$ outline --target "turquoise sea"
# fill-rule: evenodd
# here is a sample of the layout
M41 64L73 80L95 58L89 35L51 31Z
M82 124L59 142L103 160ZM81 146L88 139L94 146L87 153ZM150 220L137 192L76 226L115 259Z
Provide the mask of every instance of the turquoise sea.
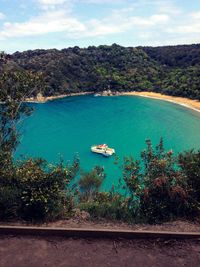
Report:
M137 159L145 146L145 140L150 138L155 145L163 136L166 149L173 149L175 153L193 148L200 149L200 114L176 104L163 101L133 96L103 97L95 97L91 95L89 96L83 96L69 97L53 101L43 104L31 104L35 110L33 114L23 122L21 133L21 143L18 148L16 154L17 159L22 155L45 158L50 162L58 162L61 157L66 161L71 161L77 152L81 161L81 167L85 170L89 170L96 165L104 166L107 176L106 180L103 185L104 189L109 189L113 184L117 184L121 171L114 163L115 157L107 158L90 152L90 146L94 144L106 143L111 147L115 148L118 157L122 160L125 155L132 155Z

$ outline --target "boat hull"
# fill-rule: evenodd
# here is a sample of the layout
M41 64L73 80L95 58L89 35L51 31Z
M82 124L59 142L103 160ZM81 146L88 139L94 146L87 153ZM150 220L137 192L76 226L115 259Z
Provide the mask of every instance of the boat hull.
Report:
M92 146L91 149L92 152L94 153L101 154L106 157L112 156L115 152L115 150L111 148L105 147L99 148L101 147L96 146Z

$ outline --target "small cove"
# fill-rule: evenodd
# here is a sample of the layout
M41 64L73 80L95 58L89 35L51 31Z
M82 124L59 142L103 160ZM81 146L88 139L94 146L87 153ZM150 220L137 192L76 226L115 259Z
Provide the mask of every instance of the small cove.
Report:
M117 183L121 173L118 167L114 164L115 157L105 158L90 152L90 146L94 144L107 143L110 147L114 147L120 160L127 155L132 155L137 159L145 146L145 140L150 138L155 146L163 136L166 149L172 149L176 153L193 148L197 150L200 149L200 116L195 112L178 105L164 101L132 96L102 97L95 97L91 95L81 96L68 97L52 101L42 104L30 104L35 110L31 117L27 118L23 123L21 141L16 153L16 159L22 155L45 158L50 162L58 162L61 157L66 161L71 161L76 153L80 156L81 166L84 170L89 170L96 165L104 166L107 177L103 185L104 189L110 189L112 185Z

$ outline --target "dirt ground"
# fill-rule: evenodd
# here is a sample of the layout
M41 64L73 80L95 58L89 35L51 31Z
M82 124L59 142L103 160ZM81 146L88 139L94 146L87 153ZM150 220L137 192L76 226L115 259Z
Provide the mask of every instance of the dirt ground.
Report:
M200 267L200 240L196 241L177 241L171 240L167 241L155 240L150 241L142 240L127 240L85 239L74 239L35 237L26 237L0 236L0 267L53 267L99 267L103 266L118 267L166 267L191 267ZM39 224L33 226L42 226L63 228L100 229L129 230L144 230L182 232L200 232L200 222L180 221L169 222L159 225L136 224L131 225L121 222L115 222L103 220L93 221L87 218L83 215L66 220L60 220L46 224ZM11 222L6 225L27 225L27 223L17 222Z
M103 220L93 221L89 220L75 219L71 218L73 219L66 220L62 220L46 224L46 226L51 227L77 228L98 229L104 229L125 230L138 230L161 231L182 232L200 232L200 222L179 221L169 222L161 224L154 225L144 224L129 224L115 221L115 222Z
M69 239L48 237L44 238L40 237L26 237L0 236L0 266L3 267L59 267L99 267L103 266L116 267L177 267L196 267L200 266L200 241L177 241L171 240L167 241L155 240L150 241L140 240L119 240L75 239Z
M33 226L51 227L66 228L97 229L103 229L126 230L143 230L161 231L184 232L200 232L200 220L195 222L179 220L156 225L140 224L129 224L122 222L117 221L99 220L93 221L89 219L78 217L79 218L74 218L63 220L57 220L57 221L45 224L38 224ZM27 226L32 226L32 224L22 223L24 222L20 221L18 222L9 222L11 223L0 222L1 225L6 225Z

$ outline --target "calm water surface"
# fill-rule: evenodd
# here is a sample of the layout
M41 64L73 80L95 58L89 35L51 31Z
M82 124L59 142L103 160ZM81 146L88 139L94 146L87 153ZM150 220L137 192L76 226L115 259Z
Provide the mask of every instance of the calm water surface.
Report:
M113 164L115 157L107 158L90 152L90 148L91 144L107 143L116 150L117 155L121 159L126 155L132 155L137 159L145 146L145 139L150 138L154 145L158 143L161 135L164 139L166 149L173 149L176 153L184 150L193 149L200 149L200 115L190 110L175 104L167 102L145 98L129 96L109 97L77 96L79 97L71 97L42 104L33 104L35 111L32 116L25 120L22 131L21 143L16 154L17 159L21 154L36 157L43 157L51 162L58 162L61 156L65 161L72 160L75 154L78 153L81 160L81 165L84 170L88 170L97 165L104 166L107 174L107 178L103 185L104 189L109 189L112 184L116 184L120 175L119 167Z

